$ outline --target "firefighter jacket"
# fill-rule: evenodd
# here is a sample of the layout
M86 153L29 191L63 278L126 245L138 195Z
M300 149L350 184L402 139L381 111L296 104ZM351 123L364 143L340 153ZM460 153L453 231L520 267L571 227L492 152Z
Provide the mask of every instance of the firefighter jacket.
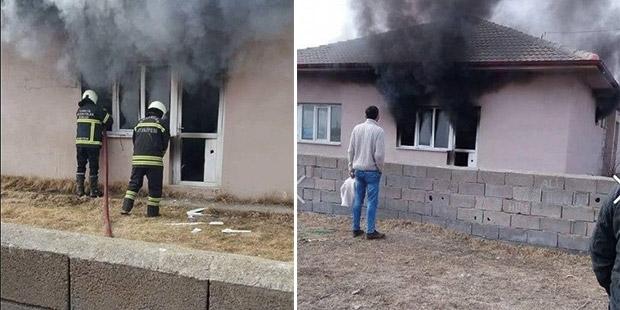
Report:
M601 208L596 226L593 233L590 248L593 270L599 283L607 292L610 298L609 303L609 309L615 310L620 309L620 255L618 255L620 251L620 220L620 204L614 204L613 202L620 193L620 188L613 191Z
M146 166L151 167L156 166L163 167L163 157L167 150L170 137L169 130L167 123L161 119L155 116L148 116L148 117L141 119L135 127L133 133L133 138L134 150L132 160L132 166Z
M78 109L76 113L77 122L76 141L76 146L87 147L100 147L102 144L103 131L109 129L113 121L109 113L102 107L96 104L88 98L85 98L78 103Z

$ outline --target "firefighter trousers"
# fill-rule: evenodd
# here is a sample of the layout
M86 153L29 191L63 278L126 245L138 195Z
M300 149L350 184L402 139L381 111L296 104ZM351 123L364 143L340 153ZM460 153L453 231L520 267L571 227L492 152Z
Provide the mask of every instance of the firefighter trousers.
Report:
M87 163L90 169L90 178L98 177L99 163L100 147L87 147L77 146L77 176L81 177L85 176L86 168Z
M148 180L148 198L147 205L159 207L159 204L161 200L162 193L163 171L163 167L159 166L133 166L131 175L126 194L124 198L129 200L134 201L138 192L143 184L144 175Z

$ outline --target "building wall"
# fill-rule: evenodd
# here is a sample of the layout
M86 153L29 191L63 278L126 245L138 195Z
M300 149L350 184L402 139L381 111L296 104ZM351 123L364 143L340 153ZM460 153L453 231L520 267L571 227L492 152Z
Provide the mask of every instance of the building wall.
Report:
M596 126L594 120L594 102L589 90L576 76L559 75L541 75L525 82L508 84L496 92L487 94L480 98L481 116L478 132L477 164L479 168L556 173L600 174L602 165L602 143L605 132ZM342 145L336 146L298 143L298 152L302 154L341 157L345 156L352 127L364 119L364 109L369 105L377 105L382 113L379 122L386 132L386 162L415 165L447 165L447 153L413 150L404 150L396 148L396 128L394 120L388 111L386 102L371 82L350 82L324 74L300 73L298 77L298 102L339 103L343 104L342 135Z

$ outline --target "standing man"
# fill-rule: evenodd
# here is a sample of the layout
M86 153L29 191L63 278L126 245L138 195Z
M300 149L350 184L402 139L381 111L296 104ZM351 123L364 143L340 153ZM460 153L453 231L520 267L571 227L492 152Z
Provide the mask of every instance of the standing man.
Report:
M614 204L614 200L620 195L620 188L616 188L607 199L600 210L598 219L591 241L590 249L593 268L596 277L599 283L606 291L609 297L609 309L616 310L620 310L620 255L618 255L620 250L618 241L620 238L620 213L619 204Z
M85 194L84 182L87 162L90 168L90 197L101 197L102 193L98 187L99 154L102 145L103 133L109 128L113 121L111 116L105 109L97 104L98 96L93 90L86 90L83 94L82 99L78 104L78 109L76 113L77 121L76 141L77 157L77 171L76 175L77 189L77 195L81 197Z
M161 120L166 113L166 108L164 104L158 101L153 101L148 107L145 118L141 119L133 130L133 140L134 148L132 160L132 171L128 187L123 203L121 214L125 215L129 215L133 207L136 196L143 184L143 179L145 175L148 180L148 188L147 217L154 217L159 216L159 205L162 194L163 170L163 158L167 150L170 137L167 123Z
M368 198L367 205L367 224L366 239L380 239L386 236L375 229L375 222L376 210L378 205L379 183L384 163L384 132L377 122L379 118L379 109L375 106L370 106L365 110L366 118L366 122L356 125L352 132L348 152L348 165L351 176L355 178L355 197L352 211L353 213L353 221L352 228L354 237L363 235L364 231L360 229L360 224L361 210L364 199L367 193Z

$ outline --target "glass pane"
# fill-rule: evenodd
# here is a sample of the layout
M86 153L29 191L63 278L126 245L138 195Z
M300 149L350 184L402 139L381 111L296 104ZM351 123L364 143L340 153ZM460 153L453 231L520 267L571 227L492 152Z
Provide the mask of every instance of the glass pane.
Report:
M166 107L167 111L170 111L170 87L171 81L169 69L167 66L161 66L157 67L146 67L146 77L145 104L147 107L153 101L159 101L163 103Z
M449 141L449 131L450 125L448 115L445 111L436 110L436 122L434 147L439 148L447 148Z
M195 86L183 86L182 105L182 132L205 133L217 133L218 125L219 93L219 88L211 86L208 81L201 83L196 83Z
M420 113L419 140L419 145L427 146L431 146L432 126L432 120L433 110L424 110Z
M303 105L302 106L302 139L311 140L313 139L313 130L314 106L305 104Z
M402 121L397 127L397 131L398 131L397 135L400 137L400 141L399 145L404 146L414 146L415 144L415 118L411 118L411 122Z
M331 109L330 135L330 141L333 142L340 142L341 128L341 107L339 106L332 106Z
M133 129L137 123L140 115L140 75L138 70L134 70L126 73L121 78L119 82L119 119L118 121L120 129Z
M328 108L324 107L322 108L318 108L317 117L317 139L322 140L326 140L327 138L327 124L328 112Z
M181 145L182 145L181 154L181 181L192 181L203 182L204 180L205 148L205 139L199 138L182 138Z

